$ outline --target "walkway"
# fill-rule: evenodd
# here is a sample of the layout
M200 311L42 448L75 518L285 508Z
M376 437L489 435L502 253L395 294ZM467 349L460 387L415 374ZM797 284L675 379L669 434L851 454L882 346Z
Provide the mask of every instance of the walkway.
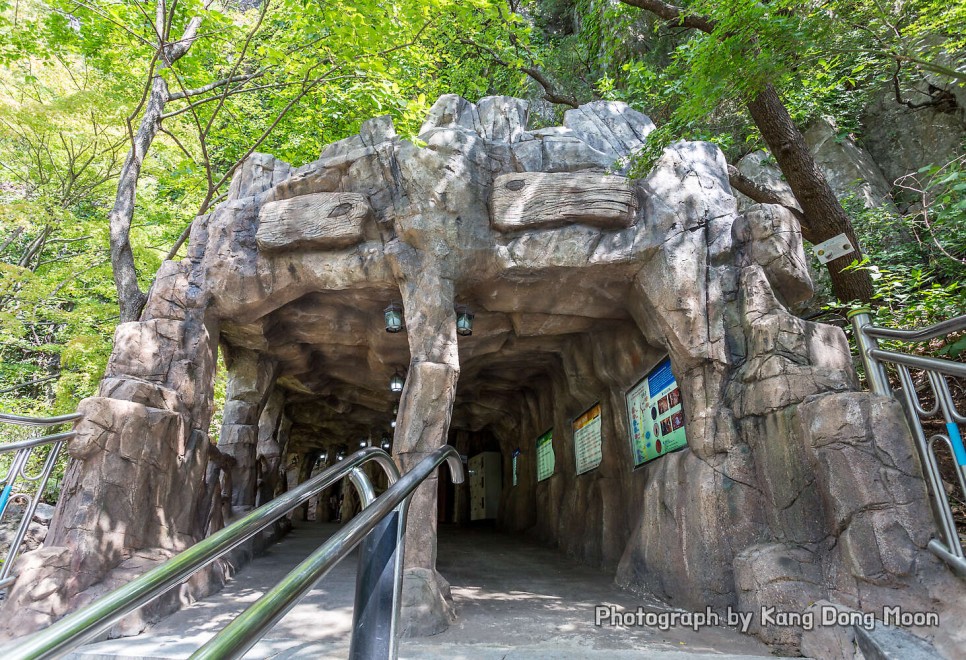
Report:
M643 628L594 627L594 605L610 605L633 611L639 606L655 612L668 607L652 597L644 598L617 589L606 574L562 558L560 554L519 537L483 530L442 527L440 531L438 567L450 581L460 620L445 633L429 638L401 641L400 658L490 659L649 658L660 660L733 660L772 657L768 648L752 639L725 628L659 630ZM254 600L337 528L333 525L302 523L288 537L242 571L221 592L176 613L139 636L93 644L70 656L79 660L184 658ZM343 658L347 657L356 561L354 555L338 566L245 657L250 658Z

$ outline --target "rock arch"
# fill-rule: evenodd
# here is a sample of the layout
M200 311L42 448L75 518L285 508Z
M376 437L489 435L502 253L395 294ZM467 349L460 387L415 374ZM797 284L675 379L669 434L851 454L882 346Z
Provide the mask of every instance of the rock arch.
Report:
M875 608L897 596L925 603L946 575L925 549L931 527L925 492L899 406L858 390L845 336L839 328L799 320L785 308L812 295L798 224L782 207L756 205L739 215L722 154L710 144L681 142L669 148L645 180L623 177L626 157L643 145L654 124L624 104L598 101L567 112L563 126L529 130L525 100L491 96L476 103L445 95L434 106L415 143L398 138L388 117L369 120L356 135L326 147L317 161L295 168L264 154L253 154L235 176L227 200L192 226L187 259L162 266L141 321L121 325L99 395L82 403L84 417L48 546L21 559L19 579L4 607L15 629L39 626L198 539L208 531L220 472L232 473L235 508L256 503L256 465L277 466L283 449L258 422L271 396L312 403L288 421L294 439L306 428L350 439L387 422L392 401L384 385L396 369L407 369L392 451L405 469L449 437L451 428L491 431L505 449L551 423L565 427L567 407L601 397L607 404L608 452L600 473L587 478L566 474L547 487L504 498L505 525L529 529L582 559L615 568L620 584L651 589L688 607L788 605L828 598L855 608ZM684 396L689 448L631 474L620 393L666 352ZM435 575L436 484L420 489L411 513L407 562L411 598L438 606L410 612L410 633L431 632L446 625L445 586ZM233 383L220 447L207 442L216 343L229 347ZM382 308L394 298L405 307L406 335L387 335L380 326ZM469 302L477 313L473 341L457 339L454 307ZM761 629L767 640L797 646L800 632ZM548 383L544 389L520 386L529 377ZM567 443L557 442L561 457L572 460ZM535 519L533 512L554 509L557 516Z

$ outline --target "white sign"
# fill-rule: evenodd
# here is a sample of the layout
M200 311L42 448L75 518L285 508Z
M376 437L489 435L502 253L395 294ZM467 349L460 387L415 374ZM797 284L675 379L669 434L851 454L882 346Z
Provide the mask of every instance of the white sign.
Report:
M855 251L855 250L847 236L843 233L814 246L813 251L821 263L825 264Z

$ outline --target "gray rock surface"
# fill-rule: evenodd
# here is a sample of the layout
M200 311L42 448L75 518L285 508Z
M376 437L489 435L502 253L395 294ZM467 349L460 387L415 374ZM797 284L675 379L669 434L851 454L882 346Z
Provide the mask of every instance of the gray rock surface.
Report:
M445 95L434 105L415 145L399 138L385 117L368 121L359 134L326 147L317 161L295 168L266 155L253 155L235 175L227 201L193 224L187 259L163 266L141 322L121 325L99 396L85 401L71 468L46 548L23 557L34 582L17 581L5 606L9 632L45 625L129 570L132 558L174 553L220 526L228 502L243 508L272 496L283 475L290 485L308 477L322 451L330 457L391 433L393 455L404 470L447 441L465 455L499 449L505 461L499 526L530 535L582 561L616 573L617 582L633 590L649 590L686 609L771 606L801 610L820 597L865 611L896 600L917 607L963 602L963 590L925 550L931 528L924 487L897 404L859 391L845 336L839 328L802 321L785 308L811 294L800 234L793 215L781 207L755 206L740 214L721 152L711 144L680 142L667 149L647 179L632 180L613 174L653 127L647 118L620 104L594 103L568 113L565 126L527 131L527 103L495 96L476 103ZM416 492L408 519L404 627L416 635L443 629L450 621L445 580L435 572L437 519L467 520L468 492L448 487L433 477ZM689 447L634 470L624 394L667 354L680 387ZM601 407L602 460L597 468L577 476L571 421L596 403ZM221 342L231 376L220 446L208 442L215 346ZM351 245L341 228L319 220L314 201L336 193L359 201ZM533 442L551 427L557 470L537 483ZM406 333L386 333L382 312L391 301L402 304ZM796 649L802 631L761 629L757 633L774 644ZM476 314L471 337L456 334L456 308L465 304ZM962 643L962 630L928 631L941 649ZM521 448L518 484L510 485L510 454ZM389 378L398 371L407 378L400 396L388 391ZM264 229L265 217L285 231ZM44 594L31 584L55 584Z
M868 152L857 145L850 137L840 135L835 126L825 119L817 119L804 134L806 145L833 189L840 198L851 192L867 208L885 207L892 208L892 201L890 195L891 183L886 180L879 167Z
M891 83L877 93L862 117L863 130L862 145L871 155L882 171L890 185L903 176L916 173L919 169L930 164L943 165L962 155L963 141L966 137L966 107L961 100L944 106L912 109L896 103ZM904 99L917 104L926 103L934 98L928 92L934 88L927 81L903 90Z

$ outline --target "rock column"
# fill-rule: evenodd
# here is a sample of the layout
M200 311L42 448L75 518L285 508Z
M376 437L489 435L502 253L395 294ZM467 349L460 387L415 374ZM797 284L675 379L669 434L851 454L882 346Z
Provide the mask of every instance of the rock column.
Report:
M232 472L232 502L233 514L243 512L254 507L256 496L257 464L256 460L259 437L259 419L275 379L276 363L251 350L239 349L226 355L229 366L227 393L222 428L218 446L220 451L236 460Z
M409 471L434 450L446 443L456 391L459 369L453 282L443 276L416 251L408 251L398 259L401 292L404 304L411 359L399 408L394 443L396 457L403 472ZM426 480L413 496L407 520L404 586L402 606L402 630L404 635L421 636L442 632L452 620L451 608L447 602L448 586L435 570L436 548L438 475Z

